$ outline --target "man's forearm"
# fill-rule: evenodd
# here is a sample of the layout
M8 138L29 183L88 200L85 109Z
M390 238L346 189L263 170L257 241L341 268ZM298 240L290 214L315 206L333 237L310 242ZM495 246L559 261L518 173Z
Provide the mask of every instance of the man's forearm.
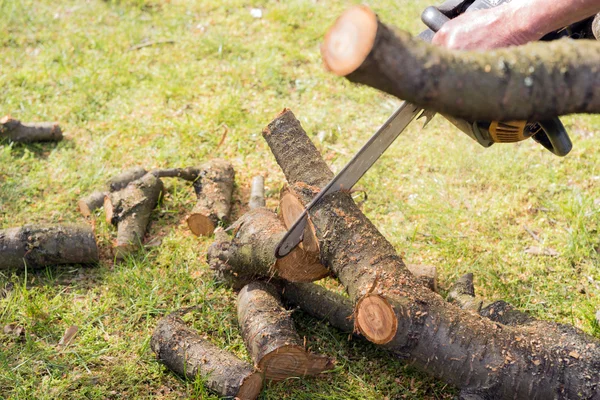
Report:
M548 33L569 25L573 23L594 15L600 11L600 0L515 0L507 4L507 8L515 22L520 25L523 32L536 39L538 39Z

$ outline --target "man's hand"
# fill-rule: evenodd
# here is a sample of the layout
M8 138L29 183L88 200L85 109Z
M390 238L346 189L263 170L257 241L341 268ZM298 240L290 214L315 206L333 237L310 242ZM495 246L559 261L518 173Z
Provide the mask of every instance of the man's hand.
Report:
M495 48L521 45L540 38L534 33L521 26L518 20L516 22L508 3L494 8L469 12L447 22L433 38L432 43L456 50L490 50Z
M432 43L453 49L468 50L488 50L501 47L520 45L539 39L547 33L556 30L593 15L600 11L600 0L513 0L509 3L505 3L494 8L469 12L461 15L445 24L442 28L433 38Z

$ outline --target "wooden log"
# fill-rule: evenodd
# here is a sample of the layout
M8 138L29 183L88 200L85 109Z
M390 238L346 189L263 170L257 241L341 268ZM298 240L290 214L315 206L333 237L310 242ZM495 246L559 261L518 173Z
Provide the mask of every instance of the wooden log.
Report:
M241 283L248 282L260 277L278 277L289 281L308 282L320 279L330 274L329 270L311 255L307 255L303 249L298 248L282 259L275 259L274 249L287 230L275 213L265 208L260 207L249 211L233 224L234 236L231 240L225 233L216 234L215 241L209 248L207 257L210 267L219 273L227 282L232 280L226 276L228 275L233 277Z
M284 223L286 229L290 229L299 216L304 212L304 205L295 193L295 192L286 187L280 192L279 214ZM314 227L311 221L309 220L306 225L303 235L303 239L299 246L307 255L314 258L318 263L320 251L318 242L316 238Z
M99 259L97 246L92 229L86 225L28 225L0 230L0 270L9 269L29 269L62 264L88 264L97 263Z
M196 380L197 374L201 376L205 386L221 396L243 400L252 400L257 398L262 390L263 382L263 376L251 366L230 353L219 348L201 337L198 333L186 326L176 312L163 318L158 322L151 339L151 347L159 361L178 374L191 380Z
M91 216L95 210L101 208L104 202L104 198L109 194L106 192L100 192L98 191L80 199L78 202L78 207L81 214L86 218Z
M115 255L117 259L122 259L133 252L140 248L150 220L150 216L157 204L163 190L163 182L152 174L148 173L140 179L130 182L126 187L119 191L110 194L105 197L104 206L107 222L117 226L118 233L115 247Z
M143 177L147 172L144 168L140 167L133 167L121 173L110 178L107 184L109 192L113 192L118 191L126 187L130 183Z
M202 166L202 172L194 183L194 186L198 200L190 215L187 220L188 225L193 234L199 236L211 235L216 227L221 223L227 223L229 219L234 180L234 171L232 166L229 162L219 159L215 159L208 162Z
M570 113L600 113L600 42L587 40L560 40L548 42L535 42L525 45L486 52L470 51L454 51L432 45L401 31L396 33L379 21L375 13L366 6L356 6L343 13L327 33L321 51L326 67L337 75L344 76L351 81L373 87L430 110L472 120L543 120Z
M238 296L238 320L243 339L256 367L263 372L266 380L279 381L292 377L313 376L332 368L332 361L326 357L312 354L305 351L302 341L296 331L289 312L285 309L275 288L267 283L258 281L246 285L240 292Z
M328 290L323 287L313 283L282 282L283 286L281 292L282 297L287 304L301 309L310 315L318 319L327 321L329 324L345 333L354 333L354 324L353 320L354 308L354 303L348 298Z
M27 123L25 124L20 121L9 116L5 116L0 121L0 138L5 138L14 142L26 143L50 141L61 141L63 138L62 131L58 123L51 122L33 123Z
M577 335L564 335L560 329L537 330L526 327L503 325L448 303L437 294L417 283L393 248L360 211L347 193L337 192L323 199L310 214L321 249L321 258L346 288L355 305L356 324L364 334L365 328L361 324L370 318L359 321L362 312L377 314L377 308L361 310L361 301L374 297L378 299L377 307L388 306L379 314L386 318L391 311L398 328L384 347L420 368L472 394L485 398L501 399L600 398L597 379L600 363L600 341L577 330ZM318 168L325 164L316 150L310 151L310 141L291 112L285 109L264 131L263 135L281 166L292 189L299 193L303 202L310 200L331 174L330 170ZM390 324L387 319L367 329L376 332ZM289 151L289 143L297 143L302 152ZM281 149L287 153L286 158L277 152ZM304 165L300 169L291 168L290 165Z
M259 175L253 178L251 188L249 204L249 208L253 209L261 207L265 207L266 203L265 201L264 180L263 176Z
M196 181L202 172L202 167L188 167L186 168L176 168L160 169L152 170L151 173L158 178L172 177L181 179L192 182Z
M417 264L406 264L406 268L410 271L417 281L434 292L438 292L437 281L437 268L431 265Z

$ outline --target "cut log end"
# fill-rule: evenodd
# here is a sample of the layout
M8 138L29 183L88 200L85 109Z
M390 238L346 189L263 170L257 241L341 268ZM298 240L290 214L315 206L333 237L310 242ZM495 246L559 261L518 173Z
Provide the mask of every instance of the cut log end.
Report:
M262 358L257 366L264 373L266 380L279 381L292 377L296 377L306 375L308 366L308 359L307 354L302 347L295 345L287 345L278 348Z
M212 220L207 216L200 214L191 214L187 220L188 226L194 235L199 236L210 236L214 231L216 227Z
M351 8L341 15L326 34L325 39L321 47L321 52L326 68L339 76L345 76L356 70L368 56L374 44L376 36L378 25L376 14L366 6L360 5Z
M237 394L236 399L245 400L253 400L257 398L260 394L262 390L263 384L263 374L257 371L253 373L245 378L240 386L239 391Z
M290 282L312 282L326 277L330 275L330 271L322 265L317 256L308 253L298 246L289 254L285 257L276 261L275 268L279 277Z
M396 316L393 309L387 300L379 295L370 294L361 298L356 305L355 312L356 312L355 321L356 326L362 334L370 341L376 344L384 344L390 342L394 337L396 333L398 324Z
M110 198L109 194L105 195L103 203L103 207L105 212L105 218L106 222L110 224L114 224L116 222L114 219L115 216L114 213L112 201Z

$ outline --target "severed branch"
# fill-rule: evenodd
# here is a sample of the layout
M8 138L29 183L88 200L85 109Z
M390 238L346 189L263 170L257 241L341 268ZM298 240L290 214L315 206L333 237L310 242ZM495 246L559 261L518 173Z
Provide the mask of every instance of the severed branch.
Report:
M386 343L384 347L424 370L478 397L499 399L598 398L598 374L600 363L600 341L572 328L576 334L565 335L562 329L531 329L525 326L506 326L458 308L418 283L406 268L394 249L360 211L347 193L338 192L329 196L317 205L310 215L320 247L321 259L332 271L345 287L354 306L355 324L363 335L375 343ZM262 133L285 174L291 189L306 203L331 177L331 173L291 112L285 109ZM297 153L292 148L302 148Z
M274 287L268 283L256 281L247 285L238 294L238 320L243 339L256 367L263 372L266 380L280 381L291 377L312 376L332 368L333 364L329 358L309 353L304 348L303 342L297 333L289 312L283 307L279 295Z
M0 138L6 138L11 141L15 142L26 143L45 141L61 141L63 138L62 131L58 123L51 122L33 123L24 123L9 116L5 116L0 121Z
M107 222L117 226L118 232L115 247L115 255L117 259L122 259L136 250L140 247L150 220L150 216L157 204L160 196L163 190L163 182L150 173L146 173L142 178L132 181L126 187L119 191L107 195L104 200L104 206Z
M97 263L99 259L96 241L92 229L86 225L27 225L25 226L0 230L0 270L9 269L39 268L52 265L65 264L88 264Z
M202 378L204 385L221 396L243 400L252 400L257 398L262 390L263 382L262 373L255 371L250 365L231 354L219 348L200 336L197 332L186 326L184 322L179 315L190 310L175 312L163 318L158 322L151 339L151 347L159 361L178 374L194 381L199 374Z
M425 108L441 113L473 120L542 120L569 113L600 113L600 42L588 40L574 40L566 39L548 42L536 42L521 46L487 52L454 51L432 45L401 31L395 33L380 21L367 6L356 6L345 12L327 32L321 51L326 67L334 73L357 83L368 85Z

